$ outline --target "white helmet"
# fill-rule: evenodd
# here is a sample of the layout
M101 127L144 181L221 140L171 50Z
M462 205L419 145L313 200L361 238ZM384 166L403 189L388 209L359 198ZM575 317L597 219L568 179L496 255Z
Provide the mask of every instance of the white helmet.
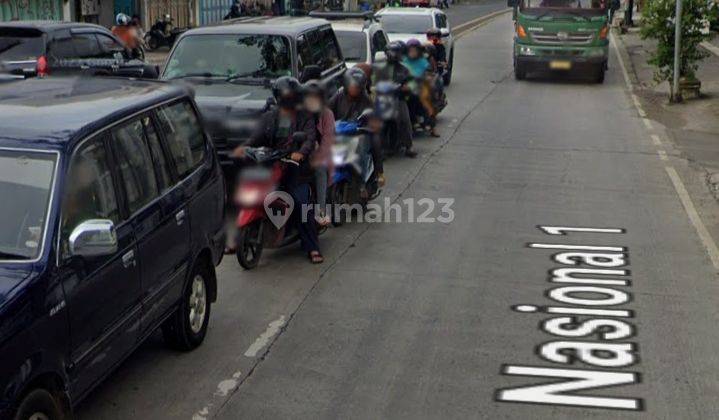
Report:
M116 17L116 24L120 26L124 26L129 24L130 23L130 19L127 15L123 13L119 13Z

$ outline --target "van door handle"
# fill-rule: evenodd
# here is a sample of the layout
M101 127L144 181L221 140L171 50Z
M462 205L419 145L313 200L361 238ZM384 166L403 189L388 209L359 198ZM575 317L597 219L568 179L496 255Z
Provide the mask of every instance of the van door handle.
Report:
M131 250L124 254L122 258L123 265L125 268L129 268L136 265L135 255L133 250Z
M183 224L186 216L185 210L180 210L175 216L178 227L179 226Z

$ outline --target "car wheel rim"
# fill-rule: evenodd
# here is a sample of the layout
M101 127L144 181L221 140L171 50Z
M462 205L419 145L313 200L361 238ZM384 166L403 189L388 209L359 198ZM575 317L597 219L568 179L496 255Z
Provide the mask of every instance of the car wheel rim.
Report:
M49 417L43 413L34 413L28 417L28 420L49 420Z
M200 332L204 324L206 308L206 297L207 297L204 279L201 275L196 275L193 280L192 285L192 289L189 298L189 318L191 331L196 334Z

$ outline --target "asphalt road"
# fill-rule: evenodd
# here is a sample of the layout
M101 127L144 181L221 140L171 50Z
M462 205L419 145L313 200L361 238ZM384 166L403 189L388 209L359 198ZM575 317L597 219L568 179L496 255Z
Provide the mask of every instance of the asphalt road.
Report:
M398 418L569 419L586 418L719 419L719 352L717 271L705 248L715 230L716 202L704 192L700 175L663 145L659 126L644 123L634 107L613 50L606 82L602 86L558 76L520 82L512 79L512 22L507 14L464 36L457 45L456 73L449 91L450 104L440 118L441 139L417 139L418 159L392 159L386 164L389 183L382 196L396 200L454 198L452 223L356 223L333 229L321 238L327 263L311 267L296 247L269 252L257 270L245 272L229 257L219 267L220 291L204 346L189 354L167 351L158 335L145 344L85 402L78 412L81 419ZM539 313L540 305L591 311L580 316ZM552 394L548 388L520 389L527 386L561 381ZM594 231L565 232L545 226L583 227ZM562 278L572 267L592 271L574 272L575 279ZM557 325L563 315L582 325Z

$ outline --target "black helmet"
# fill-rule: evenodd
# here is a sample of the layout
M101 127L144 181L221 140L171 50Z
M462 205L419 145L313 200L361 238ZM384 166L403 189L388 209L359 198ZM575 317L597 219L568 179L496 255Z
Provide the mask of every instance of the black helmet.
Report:
M298 80L289 76L282 76L274 81L272 88L273 95L278 105L284 108L292 108L299 104L301 100L302 88Z
M420 49L421 52L422 48L422 44L418 39L414 38L412 38L406 42L406 46L408 50L409 49L413 47Z
M323 83L317 80L311 80L302 85L302 91L303 95L316 95L320 97L324 100L325 99L326 91Z
M344 75L344 85L347 90L353 84L357 85L362 89L366 88L367 81L367 77L364 71L359 68L354 67L347 70Z
M438 38L442 36L442 33L440 29L438 28L431 28L426 31L426 35L428 38L433 37L434 37Z
M402 56L404 55L405 49L404 45L399 41L393 41L388 44L386 50L387 61L395 62L401 60Z

